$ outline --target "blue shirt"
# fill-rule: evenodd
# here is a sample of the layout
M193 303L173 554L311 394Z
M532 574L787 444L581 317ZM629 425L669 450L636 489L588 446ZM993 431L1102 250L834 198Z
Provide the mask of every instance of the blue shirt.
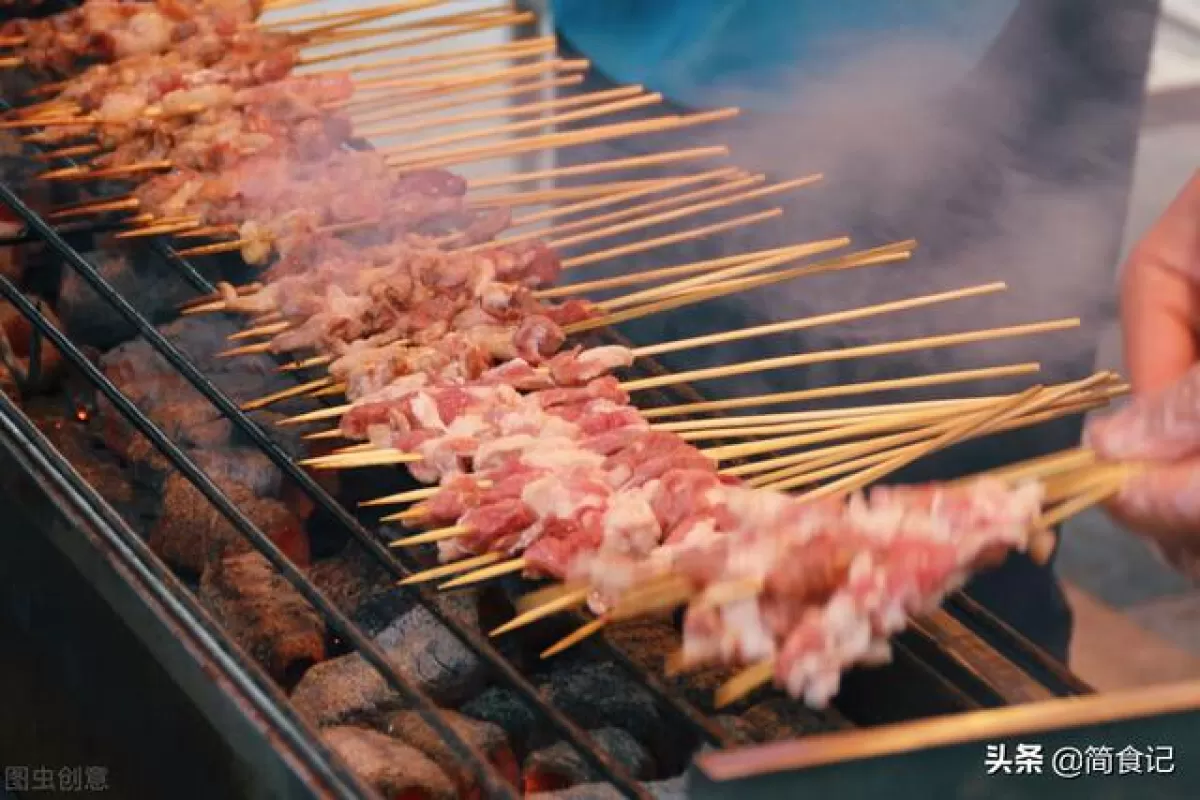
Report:
M938 73L951 82L977 61L1010 18L1019 0L789 0L550 0L558 31L600 71L618 83L643 85L682 105L700 109L732 102L752 108L771 109L780 95L802 82L835 73L867 48L879 53L878 43L905 42L895 53L896 59L911 60L923 41L933 40L940 59L953 52L958 64ZM889 69L885 58L874 66L881 70Z

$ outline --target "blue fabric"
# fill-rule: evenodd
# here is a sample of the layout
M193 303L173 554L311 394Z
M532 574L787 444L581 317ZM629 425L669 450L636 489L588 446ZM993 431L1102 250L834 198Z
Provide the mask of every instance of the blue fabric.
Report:
M551 5L558 30L601 71L618 82L644 85L679 104L700 108L733 101L748 107L768 108L796 83L828 75L875 41L935 42L939 52L954 52L959 65L942 76L951 82L972 66L999 34L1017 6L1017 0L817 0L552 0Z

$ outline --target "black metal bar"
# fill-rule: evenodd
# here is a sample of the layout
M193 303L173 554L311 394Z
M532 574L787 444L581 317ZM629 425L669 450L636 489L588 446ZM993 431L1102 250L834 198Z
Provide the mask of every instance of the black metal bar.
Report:
M306 771L341 796L368 796L351 771L327 755L269 677L238 650L229 645L219 626L119 515L64 458L7 396L0 392L0 441L37 484L44 487L47 503L52 503L56 513L77 523L70 533L85 532L65 544L54 542L66 552L73 543L80 554L66 553L103 596L116 608L120 601L111 589L107 591L95 554L99 551L114 570L108 583L130 592L124 607L143 608L147 614L160 619L165 627L151 630L151 642L165 649L174 644L189 654L204 652L209 659L202 661L193 655L183 663L194 664L192 690L203 696L208 685L213 686L211 694L222 698L225 685L237 692L238 707L245 705L267 726L265 741L275 752L282 742ZM123 614L132 631L136 624ZM12 487L24 496L28 489ZM188 679L186 675L179 677L181 685Z
M367 662L381 674L390 686L414 706L424 720L464 763L468 764L492 797L518 797L493 767L447 723L429 697L398 675L381 649L310 582L300 572L268 537L260 531L203 471L133 403L63 334L4 276L0 276L0 295L10 302L51 340L59 351L96 386L130 423L136 427L230 522L331 625L333 629L356 648ZM12 195L7 186L0 183L0 196ZM32 213L22 205L13 209L19 213Z
M6 204L108 302L152 345L158 353L250 438L324 510L340 522L395 578L412 575L412 568L400 564L374 536L295 463L277 444L127 301L94 268L5 184L0 183L0 200ZM650 799L649 793L619 765L593 743L590 736L542 698L535 687L482 637L453 618L432 601L426 588L417 591L426 609L501 675L598 771L628 797ZM364 653L378 670L382 664L402 684L380 651L297 570L268 538L264 536L184 454L92 365L83 358L87 368L125 403L140 420L133 420L140 430L144 424L159 437L151 439L160 450L160 442L175 452L181 461L171 460L190 467L188 478L259 548L315 608L325 612L350 634L347 639ZM470 753L470 748L439 718L438 734L449 735ZM400 692L423 702L432 708L429 700L415 688L408 687ZM488 784L500 779L484 761ZM36 313L22 295L18 307ZM80 355L74 345L58 334L76 355ZM498 796L511 796L507 786ZM6 280L4 289L16 291Z
M735 743L730 734L710 720L703 712L664 686L658 678L602 637L591 645L634 676L653 693L660 704L675 715L679 721L694 728L700 739L711 745L726 747ZM260 445L275 464L296 481L307 494L324 509L333 512L349 533L394 575L410 574L421 566L414 559L400 559L405 573L398 572L391 560L394 556L384 548L352 516L348 525L341 519L344 509L304 472L298 470L289 457L268 438L258 441L256 425L247 417L245 421L254 431L239 424ZM455 632L464 643L493 666L507 673L509 664L487 641L468 629L461 629L453 619L443 613L425 588L411 587L420 603L441 622ZM211 294L217 288L191 262L183 257L161 237L155 237L150 244L154 252L167 262L179 268L185 280L202 293ZM612 770L592 758L608 759L605 753L598 751L585 732L579 731L585 742L578 742L564 730L559 730L583 755L611 777ZM508 678L519 691L550 719L557 713L531 686L526 687L523 676L514 671L516 679ZM355 150L371 149L370 143L355 138L347 144ZM562 720L571 725L565 715Z
M1058 696L1094 694L1096 690L1043 650L1032 643L965 593L959 592L948 598L945 606L947 613L967 624L975 635L1000 651L1002 655Z

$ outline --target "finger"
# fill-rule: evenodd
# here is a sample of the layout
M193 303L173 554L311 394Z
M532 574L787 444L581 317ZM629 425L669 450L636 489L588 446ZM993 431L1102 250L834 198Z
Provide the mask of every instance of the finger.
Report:
M1200 316L1200 294L1192 280L1148 257L1129 264L1122 281L1121 316L1126 365L1135 393L1139 395L1157 394L1172 384L1200 359L1200 346L1197 342L1196 323Z
M1200 224L1200 171L1197 171L1134 249L1122 270L1121 293L1122 325L1127 364L1137 394L1155 393L1173 382L1197 357L1196 324L1200 316Z

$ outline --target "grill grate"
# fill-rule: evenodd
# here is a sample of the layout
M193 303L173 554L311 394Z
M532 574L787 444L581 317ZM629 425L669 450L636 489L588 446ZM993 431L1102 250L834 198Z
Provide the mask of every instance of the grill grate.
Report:
M512 789L489 762L446 721L430 698L399 675L370 636L329 600L162 429L121 392L113 382L8 279L0 275L0 294L32 322L39 340L43 336L168 460L297 591L333 630L381 674L390 686L418 710L423 720L450 746L456 757L474 773L488 797L516 797ZM74 226L57 231L32 209L6 184L0 181L0 199L26 226L23 232L0 246L42 242L128 323L183 378L265 454L275 466L395 579L406 577L424 566L416 556L392 551L294 461L260 426L199 369L140 312L64 237ZM403 587L417 602L533 708L544 723L575 748L599 776L627 797L649 798L648 791L600 748L588 733L542 697L537 688L477 631L463 624L434 600L434 591L424 586ZM698 741L719 747L734 744L732 737L699 708L603 637L591 638L585 646L619 665L650 691L659 707ZM197 268L160 239L149 243L150 250L171 265L197 292L210 293L216 288ZM822 720L835 728L850 725L835 712L828 712ZM691 387L681 386L676 391L688 400L702 399ZM937 670L914 655L908 660L936 676ZM652 404L679 401L656 391ZM87 233L100 233L108 226L89 226ZM975 704L964 694L960 708ZM614 333L605 330L600 336L619 339ZM9 412L11 404L4 400L0 411ZM657 365L647 364L649 372L662 370ZM582 624L585 615L574 613L574 618ZM908 650L898 644L897 654Z

